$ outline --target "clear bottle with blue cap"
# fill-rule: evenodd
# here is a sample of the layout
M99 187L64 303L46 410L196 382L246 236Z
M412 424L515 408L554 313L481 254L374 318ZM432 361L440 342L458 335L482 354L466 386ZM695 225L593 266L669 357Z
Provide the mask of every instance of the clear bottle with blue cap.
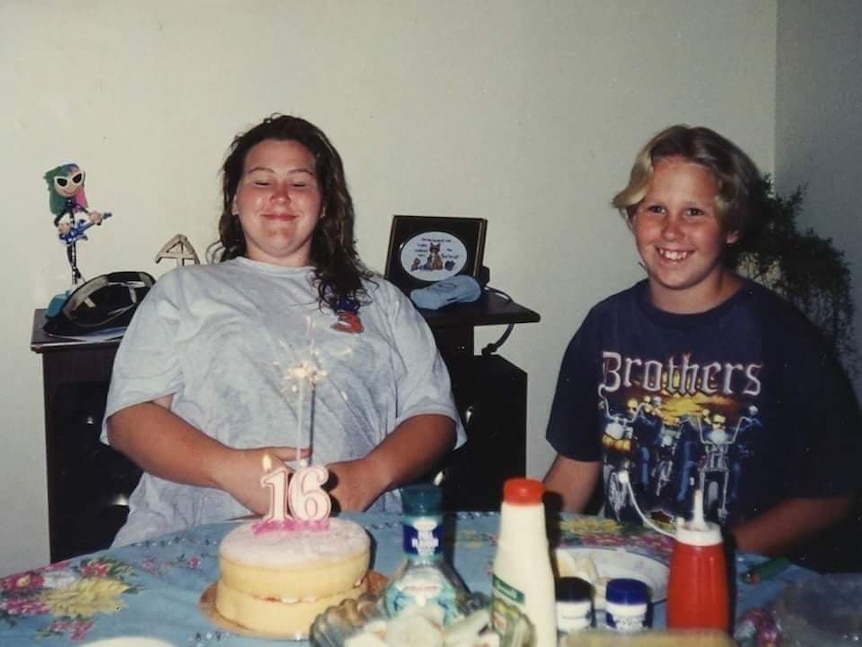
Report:
M391 618L397 615L410 606L435 606L439 608L445 625L461 615L459 607L467 600L468 592L461 579L443 557L443 532L442 497L440 488L431 484L415 484L402 489L403 560L392 576L382 595L386 611Z

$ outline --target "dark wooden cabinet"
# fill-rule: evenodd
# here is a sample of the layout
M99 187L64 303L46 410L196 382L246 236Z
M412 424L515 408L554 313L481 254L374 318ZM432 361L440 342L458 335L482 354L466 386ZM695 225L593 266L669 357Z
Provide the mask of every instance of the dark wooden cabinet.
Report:
M113 361L120 340L84 341L51 337L43 332L44 310L35 310L30 349L42 356L44 393L50 556L53 562L108 546L128 515L127 500L141 475L138 467L99 440ZM526 473L526 373L497 354L475 355L473 348L474 326L537 322L540 315L492 293L472 304L457 304L438 311L421 311L431 327L452 378L454 398L468 435L467 443L450 455L442 466L444 502L448 509L487 510L498 508L504 479Z
M527 376L525 372L499 355L453 358L448 361L452 381L454 398L467 434L467 442L448 456L442 466L443 505L446 510L498 510L502 499L503 483L507 478L524 475L526 468L526 402Z
M125 520L128 511L127 500L140 477L140 470L123 456L99 441L101 426L114 357L119 340L85 342L49 337L42 329L45 310L36 310L30 348L42 356L48 500L49 543L51 562L106 547Z

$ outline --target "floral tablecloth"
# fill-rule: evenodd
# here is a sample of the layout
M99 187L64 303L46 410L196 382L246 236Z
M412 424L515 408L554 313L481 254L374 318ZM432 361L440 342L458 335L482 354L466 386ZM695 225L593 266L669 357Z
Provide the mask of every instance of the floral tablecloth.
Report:
M198 608L203 591L218 577L217 551L220 540L233 526L232 522L196 528L124 547L105 550L0 579L0 646L31 645L85 644L107 637L144 636L160 639L178 647L285 645L281 642L232 634L213 624ZM499 520L497 513L465 513L449 517L446 550L452 563L471 590L489 593ZM551 540L555 546L618 547L668 563L673 540L639 526L630 526L595 517L567 516L554 525ZM374 538L373 568L386 576L393 572L401 558L401 524L399 516L380 514L344 515L364 526ZM739 583L737 593L737 613L764 605L776 597L786 583L813 574L793 566L776 577L754 586ZM763 558L740 556L736 567L740 572ZM654 626L664 626L664 604L657 604L654 611Z

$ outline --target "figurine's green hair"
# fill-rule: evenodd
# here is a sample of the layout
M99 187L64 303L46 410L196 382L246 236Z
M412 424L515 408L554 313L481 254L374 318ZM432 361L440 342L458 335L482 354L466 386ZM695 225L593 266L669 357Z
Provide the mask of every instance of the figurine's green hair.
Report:
M66 177L74 170L80 170L79 165L72 163L68 163L56 167L46 172L43 177L47 183L50 195L49 200L49 207L52 214L56 217L63 215L65 208L65 199L57 193L54 188L54 178L60 176Z

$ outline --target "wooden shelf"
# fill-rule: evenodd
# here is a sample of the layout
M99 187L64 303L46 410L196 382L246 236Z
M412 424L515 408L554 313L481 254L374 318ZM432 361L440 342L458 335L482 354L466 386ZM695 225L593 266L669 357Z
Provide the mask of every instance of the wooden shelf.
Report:
M504 325L540 322L540 315L536 312L504 297L494 292L485 291L477 301L469 303L454 303L438 310L419 309L434 334L442 356L448 363L449 359L474 356L474 330L476 326Z

